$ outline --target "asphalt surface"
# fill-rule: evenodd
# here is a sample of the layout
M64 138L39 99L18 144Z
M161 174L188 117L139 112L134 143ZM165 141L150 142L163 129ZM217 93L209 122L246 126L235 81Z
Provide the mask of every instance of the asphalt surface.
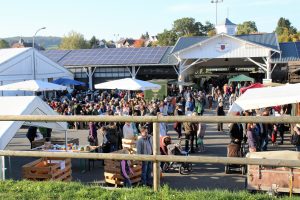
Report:
M245 189L245 176L238 171L231 174L224 174L224 164L211 164L207 163L205 164L193 164L193 169L191 173L187 175L182 175L177 171L171 171L167 173L163 173L161 183L169 185L171 188L182 189L217 189L240 190ZM85 183L97 183L103 186L107 186L104 181L104 175L102 161L90 162L87 160L72 159L72 173L73 181L79 181ZM229 144L228 125L224 123L224 132L217 132L217 124L208 124L204 142L206 151L201 153L196 153L192 155L211 156L226 156L227 152L227 145ZM17 180L22 179L21 168L24 165L38 158L11 157L10 159L6 157L6 178ZM10 142L6 149L13 150L30 150L30 145L28 140L26 137L26 131L28 130L21 129ZM87 145L88 130L68 130L68 137L73 138L79 138L80 145ZM270 150L292 150L293 148L288 141L288 136L286 136L285 144L278 146L269 146ZM168 132L175 143L178 137L172 129L172 125L170 124L170 131ZM64 137L64 133L52 132L52 137ZM214 111L206 110L204 115L216 115Z

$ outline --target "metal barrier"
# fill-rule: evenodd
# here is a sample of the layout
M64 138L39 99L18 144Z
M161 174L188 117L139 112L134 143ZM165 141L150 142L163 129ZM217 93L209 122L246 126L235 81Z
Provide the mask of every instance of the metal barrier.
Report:
M74 158L77 159L81 158L94 159L104 159L127 160L153 161L153 187L154 191L158 191L160 184L160 173L159 162L163 161L170 162L180 162L203 163L237 164L275 166L296 167L300 167L300 160L286 160L270 159L266 160L262 159L238 158L222 157L190 156L169 156L159 155L159 122L194 122L217 123L221 122L225 123L234 122L270 123L296 123L300 122L300 116L271 117L225 116L179 116L181 117L173 116L142 116L137 117L113 116L52 116L30 115L19 116L9 115L0 115L0 121L24 121L55 122L135 122L153 122L153 155L138 155L116 154L112 153L106 154L101 153L97 154L89 153L82 154L65 152L43 152L21 151L0 151L0 156L38 157Z

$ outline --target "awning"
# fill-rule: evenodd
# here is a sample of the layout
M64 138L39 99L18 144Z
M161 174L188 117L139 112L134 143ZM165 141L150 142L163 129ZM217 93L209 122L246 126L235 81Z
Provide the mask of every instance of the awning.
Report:
M249 82L247 81L252 82L254 82L254 79L243 74L239 75L235 77L229 79L229 84L232 82Z
M248 110L253 109L257 109L276 106L295 103L299 103L300 101L300 83L296 84L287 84L283 86L273 87L256 88L248 90L237 99L233 104L229 110L229 112L235 112Z

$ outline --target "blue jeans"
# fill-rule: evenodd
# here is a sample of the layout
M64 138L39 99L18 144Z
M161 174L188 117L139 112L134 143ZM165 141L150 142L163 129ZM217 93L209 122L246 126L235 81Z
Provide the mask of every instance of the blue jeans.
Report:
M152 162L147 161L143 161L142 164L142 168L141 183L145 185L153 184L152 183L151 177L152 167Z
M126 178L123 176L124 180L124 187L132 187L131 180Z
M300 145L296 145L295 148L296 146L296 151L298 151L299 153L300 149Z
M261 151L267 151L268 141L268 136L264 137L262 137L261 140Z

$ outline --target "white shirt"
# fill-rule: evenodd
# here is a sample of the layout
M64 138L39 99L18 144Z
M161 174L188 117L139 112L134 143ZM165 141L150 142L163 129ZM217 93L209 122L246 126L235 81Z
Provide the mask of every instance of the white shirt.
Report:
M124 139L132 139L134 136L134 132L132 127L131 124L125 124L123 127L123 133Z

